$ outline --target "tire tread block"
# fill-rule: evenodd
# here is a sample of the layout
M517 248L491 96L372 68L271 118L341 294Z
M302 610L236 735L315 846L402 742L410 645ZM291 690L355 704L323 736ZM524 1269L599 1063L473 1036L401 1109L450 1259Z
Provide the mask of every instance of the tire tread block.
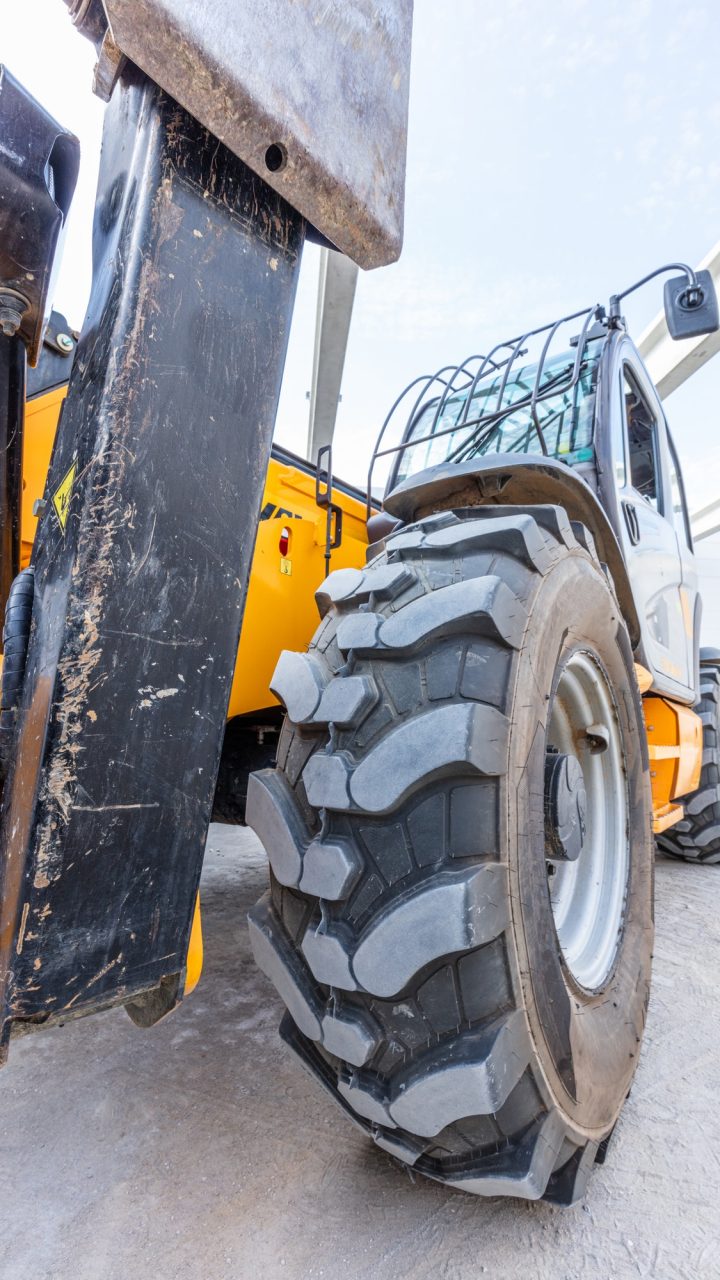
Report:
M705 849L711 844L715 847L720 848L720 824L714 824L694 834L694 844L701 849Z
M358 1009L341 1010L335 1007L334 1011L325 1014L321 1022L322 1042L325 1049L343 1061L357 1067L362 1067L374 1054L380 1041L380 1031L367 1014Z
M427 1143L420 1140L413 1140L410 1136L399 1133L387 1132L378 1127L373 1135L376 1145L395 1158L412 1167L425 1150Z
M596 1141L588 1141L585 1146L578 1147L576 1151L562 1167L551 1174L545 1191L542 1197L544 1201L565 1207L573 1205L584 1199L590 1175L597 1160L599 1145Z
M248 924L253 955L258 966L272 982L300 1031L311 1040L319 1042L330 1052L356 1067L363 1066L373 1055L379 1042L379 1029L370 1015L357 1008L343 1008L335 998L327 1004L315 986L309 972L287 936L271 904L268 892L248 914Z
M511 1150L505 1158L501 1157L484 1173L469 1177L447 1178L448 1184L464 1191L483 1196L510 1196L531 1200L539 1200L546 1190L565 1137L565 1127L558 1111L554 1110L547 1114L535 1131L521 1143Z
M302 865L302 872L298 887L304 892L328 901L340 901L347 897L361 872L361 859L350 842L341 838L314 839L305 852Z
M308 834L292 792L282 776L273 769L267 769L249 774L246 809L246 823L257 835L264 847L275 876L282 885L297 888L301 876L305 846Z
M372 594L378 600L392 600L414 583L416 576L412 569L401 564L370 565L364 570L353 568L339 569L330 574L316 591L315 596L320 616L324 617L333 605L355 604L367 601Z
M359 1082L357 1077L354 1073L350 1079L340 1079L338 1083L338 1093L349 1105L356 1114L371 1123L391 1128L396 1127L395 1122L389 1114L387 1104L377 1091L362 1086Z
M319 1040L321 1036L322 1003L313 986L302 960L292 947L273 910L269 893L264 895L248 915L248 923L253 954L257 964L274 985L299 1029L310 1039Z
M312 655L283 650L280 655L270 682L270 689L285 707L290 718L297 724L307 724L312 720L320 702L328 677L321 663Z
M345 991L353 991L357 989L357 983L351 970L351 946L344 936L330 930L322 923L316 928L310 926L303 937L301 948L311 972L319 983Z
M473 1044L471 1060L447 1062L444 1048L436 1054L436 1059L416 1064L408 1078L395 1084L389 1110L392 1119L402 1128L420 1136L431 1137L449 1125L468 1116L494 1114L501 1108L524 1073L530 1058L530 1044L523 1011L516 1010L498 1025L472 1041L466 1036L462 1047L465 1052Z
M313 724L324 725L332 723L340 727L357 726L377 700L378 695L376 686L372 680L363 676L350 675L345 677L336 677L327 685L312 718Z
M488 636L514 649L520 646L527 621L526 609L502 579L494 575L485 575L465 581L455 582L419 597L386 618L374 613L353 614L341 620L337 634L338 647L344 652L352 650L359 654L374 654L378 652L392 656L407 656L436 637L470 632L474 635Z
M272 768L253 773L249 776L246 809L246 823L256 834L262 843L276 879L286 887L297 888L329 901L339 901L348 895L361 869L359 856L348 841L340 839L311 839L293 793L280 773Z
M350 991L361 989L379 998L389 998L400 992L423 967L442 956L475 950L496 939L508 925L507 868L503 864L487 863L461 874L442 873L421 884L374 919L355 948L347 931L334 930L323 922L307 929L302 942L302 950L316 981L338 989Z
M510 504L493 504L472 508L472 518L491 520L499 517L516 519L531 516L538 526L553 538L557 543L562 544L569 550L576 550L579 542L584 547L585 543L579 533L586 528L578 522L570 520L565 509L553 504L533 504L531 508Z
M537 522L532 514L525 512L514 516L496 515L477 520L462 520L457 525L431 532L425 537L422 547L423 553L444 552L450 549L459 555L469 551L492 550L510 555L541 574L546 573L553 561Z
M700 814L712 805L720 800L720 788L712 787L697 792L690 801L684 803L684 808L686 813L694 816Z
M453 771L468 775L499 776L505 769L509 726L506 717L495 708L481 703L455 703L431 709L389 729L354 770L345 754L315 753L306 763L303 779L310 804L318 808L379 814L392 812L408 795Z
M486 863L460 876L438 875L374 920L372 926L363 935L355 951L352 962L353 972L361 988L379 997L391 997L404 988L415 974L429 962L442 956L474 949L496 939L509 923L506 866L496 863Z

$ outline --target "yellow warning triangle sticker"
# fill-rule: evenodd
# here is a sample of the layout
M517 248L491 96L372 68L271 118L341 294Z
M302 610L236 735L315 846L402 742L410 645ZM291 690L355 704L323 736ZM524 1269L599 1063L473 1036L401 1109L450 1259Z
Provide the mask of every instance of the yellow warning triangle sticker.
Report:
M77 470L77 463L75 459L52 496L52 503L62 532L65 532L69 512L70 502Z

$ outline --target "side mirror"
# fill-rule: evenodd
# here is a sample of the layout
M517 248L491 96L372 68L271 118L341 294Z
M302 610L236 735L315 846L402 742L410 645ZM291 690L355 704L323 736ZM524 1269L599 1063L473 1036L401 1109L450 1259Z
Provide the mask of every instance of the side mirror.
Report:
M670 336L675 340L691 338L717 331L720 327L720 317L718 307L718 301L712 277L708 270L696 272L697 288L693 289L686 276L676 276L667 281L664 287L664 310Z

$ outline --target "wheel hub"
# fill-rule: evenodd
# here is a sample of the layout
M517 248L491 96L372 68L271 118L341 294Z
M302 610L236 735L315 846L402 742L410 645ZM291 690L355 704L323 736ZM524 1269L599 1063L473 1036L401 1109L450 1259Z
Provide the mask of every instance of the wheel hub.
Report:
M545 854L550 902L558 940L565 964L577 983L588 990L600 989L609 976L622 932L629 872L628 793L623 743L611 688L603 669L591 653L576 649L563 664L551 703L546 741L545 790Z
M583 769L575 756L548 750L546 755L545 772L545 813L546 859L575 862L582 851L586 833L587 801Z

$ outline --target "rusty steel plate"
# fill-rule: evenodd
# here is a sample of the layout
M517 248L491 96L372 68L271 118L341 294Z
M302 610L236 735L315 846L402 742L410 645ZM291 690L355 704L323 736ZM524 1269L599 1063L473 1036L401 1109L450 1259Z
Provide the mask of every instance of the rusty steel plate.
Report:
M114 42L125 54L266 181L336 247L366 269L396 260L402 246L412 0L202 0L103 0Z

